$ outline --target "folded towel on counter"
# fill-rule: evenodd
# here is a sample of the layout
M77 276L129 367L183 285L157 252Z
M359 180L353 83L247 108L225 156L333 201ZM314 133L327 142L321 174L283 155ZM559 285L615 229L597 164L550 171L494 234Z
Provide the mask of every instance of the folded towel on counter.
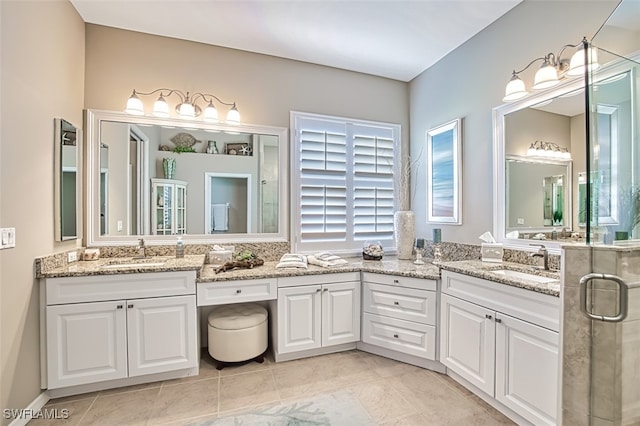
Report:
M287 253L289 254L284 254L281 258L279 262L276 266L276 268L288 268L307 269L308 267L307 261L307 257L303 255L297 254L293 254Z
M322 252L312 255L308 255L308 263L311 264L327 268L343 266L349 263L346 260L341 258L340 257L329 252Z

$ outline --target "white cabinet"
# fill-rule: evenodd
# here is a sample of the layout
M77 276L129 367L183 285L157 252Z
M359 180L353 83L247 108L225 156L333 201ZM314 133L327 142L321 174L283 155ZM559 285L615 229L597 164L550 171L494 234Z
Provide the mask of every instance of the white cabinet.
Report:
M334 346L356 342L360 339L360 283L358 274L343 274L285 278L278 281L276 355L285 354Z
M152 234L163 235L186 234L186 202L187 182L170 179L151 179L152 185L152 198L151 202L152 210L152 223L151 230Z
M431 280L372 273L363 273L363 319L362 342L375 346L413 356L430 360L436 360L436 336L437 284L435 280Z
M460 377L499 402L526 420L537 425L552 425L556 423L559 380L559 336L557 331L540 325L556 324L553 312L559 316L559 301L557 297L541 294L443 270L443 292L447 291L457 295L441 294L441 322L440 361ZM532 322L534 318L539 318L539 324ZM523 320L514 315L528 318ZM519 296L523 298L519 301L515 300Z
M44 308L43 323L44 360L43 383L47 389L55 389L179 370L197 368L198 359L196 298L195 293L195 271L185 272L113 275L43 279ZM118 299L122 294L118 289L126 284L128 299ZM87 301L87 295L92 293L97 301ZM57 304L60 295L64 295L65 304ZM172 295L186 285L182 295ZM69 292L68 288L77 288L76 296Z

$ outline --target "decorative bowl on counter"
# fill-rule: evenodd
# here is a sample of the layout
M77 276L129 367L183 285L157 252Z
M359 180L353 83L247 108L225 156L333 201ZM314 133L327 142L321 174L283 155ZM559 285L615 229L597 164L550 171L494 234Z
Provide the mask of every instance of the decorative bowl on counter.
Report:
M363 260L382 260L384 253L383 248L381 243L379 242L374 243L366 242L363 247Z

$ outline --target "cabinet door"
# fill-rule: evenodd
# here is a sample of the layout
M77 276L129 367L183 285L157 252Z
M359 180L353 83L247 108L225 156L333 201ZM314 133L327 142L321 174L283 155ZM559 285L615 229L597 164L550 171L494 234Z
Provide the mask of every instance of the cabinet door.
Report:
M130 377L187 368L196 367L198 360L198 352L196 332L197 328L197 320L195 295L171 297L127 300L127 317L129 372Z
M310 285L309 286L291 287L278 289L278 353L287 353L317 348L321 347L321 285Z
M46 306L47 324L47 374L48 388L53 389L70 386L123 378L127 377L126 343L126 312L123 301L102 302Z
M556 425L558 387L559 337L558 333L506 315L498 314L496 329L496 384L495 395L496 399L526 419L537 425Z
M494 312L475 304L464 301L442 293L441 300L441 327L440 350L440 361L450 369L491 396L494 394L495 327L494 320Z
M322 346L328 346L360 341L360 282L347 282L345 283L328 284L322 286L322 308L323 312L322 319Z

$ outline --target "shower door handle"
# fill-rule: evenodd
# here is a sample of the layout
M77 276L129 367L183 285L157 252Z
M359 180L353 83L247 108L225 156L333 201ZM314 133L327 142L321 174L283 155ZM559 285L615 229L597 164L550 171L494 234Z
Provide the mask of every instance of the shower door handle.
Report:
M628 285L623 279L615 275L598 273L590 273L580 278L579 282L580 286L580 307L582 312L590 319L606 322L619 322L624 320L628 313ZM591 286L589 286L589 282L595 279L613 281L618 285L619 289L618 295L619 299L619 312L614 316L608 316L595 314L590 311L587 305L587 289L591 290Z

